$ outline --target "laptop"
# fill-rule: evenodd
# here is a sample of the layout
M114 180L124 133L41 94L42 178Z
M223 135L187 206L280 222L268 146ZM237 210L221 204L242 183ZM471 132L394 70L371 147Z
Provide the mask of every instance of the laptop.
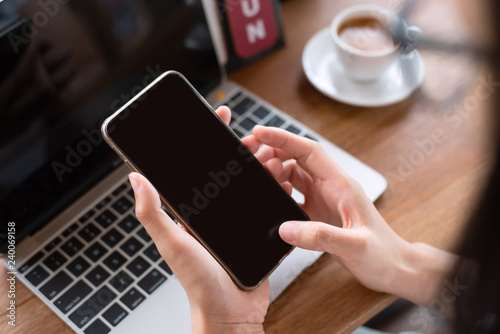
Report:
M164 71L176 70L184 74L214 108L223 104L232 108L231 128L241 137L248 135L256 124L273 125L318 141L345 170L360 183L372 201L385 191L387 183L383 176L333 144L320 135L242 87L227 80L221 66L224 60L214 7L207 2L174 0L116 1L88 1L51 2L51 7L32 1L3 0L0 4L0 109L0 220L0 248L7 270L12 273L77 333L190 333L190 308L185 292L134 215L134 196L127 179L129 171L103 141L99 131L102 120L117 109ZM322 253L295 249L271 275L271 300L275 299L306 268L316 261ZM303 201L302 195L294 190L293 197L299 202ZM15 245L9 244L9 235L14 236Z

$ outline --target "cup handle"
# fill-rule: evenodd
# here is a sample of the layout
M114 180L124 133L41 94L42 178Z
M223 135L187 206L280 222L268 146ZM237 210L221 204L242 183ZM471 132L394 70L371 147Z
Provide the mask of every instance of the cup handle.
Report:
M414 50L417 46L419 41L421 38L423 34L423 32L419 27L415 26L409 26L407 29L407 35L404 48L403 51L404 54L407 54Z

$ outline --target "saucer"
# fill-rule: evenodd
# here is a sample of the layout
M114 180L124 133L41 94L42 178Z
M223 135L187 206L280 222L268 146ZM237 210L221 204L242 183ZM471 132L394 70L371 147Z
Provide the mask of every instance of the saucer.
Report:
M328 97L347 104L364 107L377 107L386 106L404 100L417 88L421 85L424 75L424 63L419 53L415 50L406 55L401 55L382 77L375 81L367 82L361 82L353 80L346 75L337 59L329 29L325 28L314 35L305 46L302 56L302 63L306 76L312 85Z

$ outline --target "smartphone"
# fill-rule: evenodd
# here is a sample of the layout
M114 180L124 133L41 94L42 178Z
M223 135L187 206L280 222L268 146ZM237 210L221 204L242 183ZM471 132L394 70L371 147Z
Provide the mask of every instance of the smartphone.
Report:
M168 71L154 81L119 110L104 121L102 127L103 137L131 169L144 175L158 191L163 204L189 232L203 245L228 273L239 288L250 291L259 286L291 251L293 247L283 241L278 234L280 224L289 220L308 220L308 216L245 146L228 126L221 120L210 106L188 81L178 72Z

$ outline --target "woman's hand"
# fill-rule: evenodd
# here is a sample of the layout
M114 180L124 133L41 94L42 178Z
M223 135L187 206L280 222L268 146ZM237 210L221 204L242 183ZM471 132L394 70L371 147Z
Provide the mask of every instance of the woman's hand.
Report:
M305 201L302 207L313 221L307 222L287 222L281 225L279 232L283 240L297 247L330 253L365 286L374 290L395 294L422 305L427 305L435 296L437 287L441 286L456 258L452 255L423 244L411 244L400 237L391 229L365 194L361 186L341 169L338 165L317 142L277 128L256 126L252 135L243 140L245 144L284 187L289 188L290 184L304 195Z
M205 249L202 245L181 227L171 220L167 214L162 210L159 195L152 185L144 177L137 173L131 173L129 178L135 194L136 202L136 215L154 241L160 253L174 273L186 292L190 303L192 322L192 333L263 333L263 323L269 304L269 282L267 281L254 291L248 292L239 289L220 265ZM230 119L230 110L226 107L219 107L216 112L224 122L229 123Z

